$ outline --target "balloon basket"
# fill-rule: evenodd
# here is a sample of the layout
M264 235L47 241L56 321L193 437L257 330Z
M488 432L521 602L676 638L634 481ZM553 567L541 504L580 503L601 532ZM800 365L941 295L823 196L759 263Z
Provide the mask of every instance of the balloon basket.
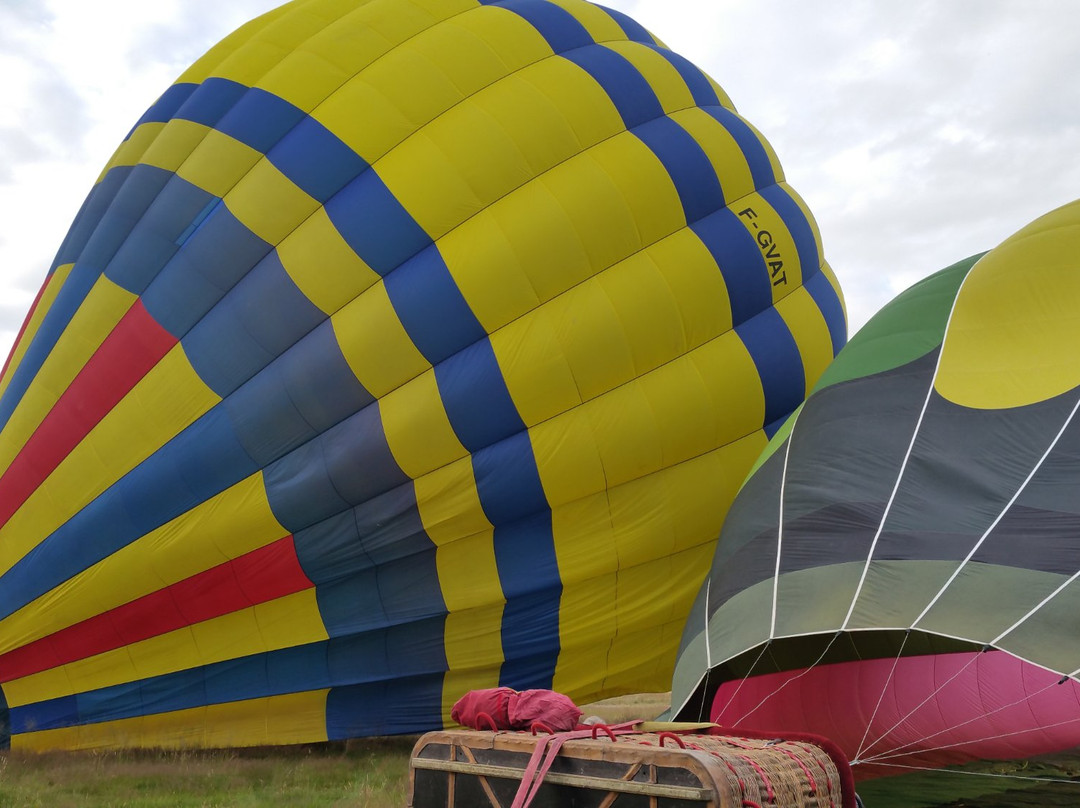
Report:
M534 734L529 732L441 731L424 734L415 745L410 763L409 808L610 808L745 808L751 806L778 808L853 808L856 804L850 769L844 757L805 739L748 738L717 734L717 730L609 732L607 727L595 727L570 733Z

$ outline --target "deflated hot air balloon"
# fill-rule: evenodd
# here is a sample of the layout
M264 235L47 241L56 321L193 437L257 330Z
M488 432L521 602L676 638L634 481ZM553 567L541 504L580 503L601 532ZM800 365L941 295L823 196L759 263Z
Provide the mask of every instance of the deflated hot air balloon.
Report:
M0 677L12 747L263 745L426 730L446 724L452 703L470 687L554 687L579 699L666 687L686 613L705 573L722 517L750 465L846 340L842 302L808 210L785 182L773 152L714 82L623 14L576 0L308 0L284 6L239 29L191 67L141 118L100 176L65 240L0 382Z
M960 262L915 285L878 314L841 353L800 411L782 428L731 507L710 573L691 614L677 666L674 699L685 715L709 714L723 724L819 732L839 742L864 777L981 758L1019 758L1080 745L1080 423L1080 367L1074 352L1080 335L1080 207L1078 201L1042 217L988 253Z

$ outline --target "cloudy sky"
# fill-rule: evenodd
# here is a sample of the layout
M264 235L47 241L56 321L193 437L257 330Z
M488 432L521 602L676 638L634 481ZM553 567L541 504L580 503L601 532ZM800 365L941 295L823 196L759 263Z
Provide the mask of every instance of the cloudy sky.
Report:
M606 0L631 15L718 80L740 110L774 145L792 185L803 195L818 220L828 257L844 287L853 332L898 292L929 273L997 243L1034 218L1080 195L1080 4L1072 0L790 0ZM135 120L187 65L240 23L279 4L273 0L0 0L0 354L5 355L71 220L102 167Z

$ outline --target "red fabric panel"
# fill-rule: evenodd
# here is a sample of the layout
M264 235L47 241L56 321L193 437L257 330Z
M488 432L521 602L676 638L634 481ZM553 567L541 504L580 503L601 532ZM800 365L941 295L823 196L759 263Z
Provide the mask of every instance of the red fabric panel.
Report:
M74 625L0 656L0 682L15 679L100 653L310 588L313 584L304 573L298 561L292 536L287 536L269 545Z
M0 480L0 526L4 525L40 484L102 419L161 359L178 341L154 321L138 299L87 362L21 450Z

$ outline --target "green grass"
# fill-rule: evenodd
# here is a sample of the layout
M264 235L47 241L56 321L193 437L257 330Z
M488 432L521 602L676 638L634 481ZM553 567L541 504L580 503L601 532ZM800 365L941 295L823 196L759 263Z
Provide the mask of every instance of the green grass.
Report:
M275 806L305 808L360 806L367 808L400 808L406 801L409 755L416 737L401 737L309 746L226 751L142 751L32 754L14 751L0 756L0 806L7 808L194 808L198 806Z

